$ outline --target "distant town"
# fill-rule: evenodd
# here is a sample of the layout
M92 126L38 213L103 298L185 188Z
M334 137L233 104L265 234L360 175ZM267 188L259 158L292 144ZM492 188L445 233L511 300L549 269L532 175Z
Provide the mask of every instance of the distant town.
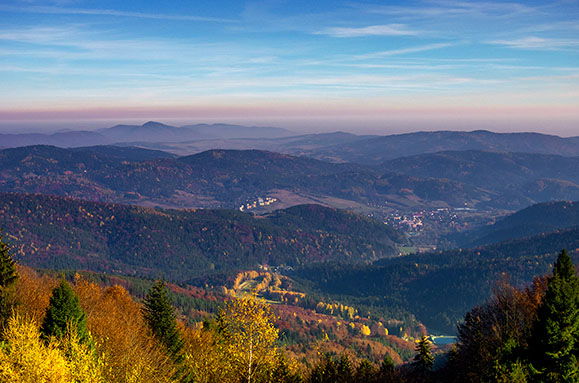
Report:
M245 203L240 206L239 209L240 211L244 211L257 208L259 207L263 207L268 206L279 201L278 200L277 198L269 197L257 197L257 199L250 202Z

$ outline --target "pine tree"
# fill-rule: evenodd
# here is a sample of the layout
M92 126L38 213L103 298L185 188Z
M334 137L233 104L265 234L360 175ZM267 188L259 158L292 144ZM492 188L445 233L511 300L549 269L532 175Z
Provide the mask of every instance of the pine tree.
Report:
M167 349L170 355L177 360L179 360L181 351L184 345L183 340L178 330L177 325L175 310L171 303L168 290L165 283L161 281L156 281L147 294L144 301L143 314L145 320L155 336Z
M395 362L389 354L386 354L380 366L379 373L379 381L382 383L395 383L401 381L398 370L397 371Z
M311 383L351 383L354 377L354 372L349 358L344 354L338 357L333 357L329 354L325 354L323 357L313 369L310 374L309 381Z
M4 241L0 234L0 336L11 314L14 303L12 288L17 280L17 275L16 266L11 254L9 246Z
M40 330L43 338L48 339L54 337L61 339L68 334L69 331L75 331L78 338L81 343L89 343L90 339L86 323L86 315L79 303L79 299L68 283L63 279L58 286L53 290L44 320Z
M0 233L0 288L4 288L12 286L16 282L17 276L16 266L11 254L9 246L4 242L3 238Z
M531 340L531 347L533 367L537 370L540 380L546 382L579 382L579 370L577 356L579 333L579 279L576 275L575 268L571 259L564 249L559 256L554 266L553 274L548 283L547 290L538 311L538 315Z
M434 362L434 358L432 354L431 348L432 346L430 340L426 336L422 336L421 340L417 343L416 349L417 353L414 358L414 364L416 368L419 373L426 373L432 370Z

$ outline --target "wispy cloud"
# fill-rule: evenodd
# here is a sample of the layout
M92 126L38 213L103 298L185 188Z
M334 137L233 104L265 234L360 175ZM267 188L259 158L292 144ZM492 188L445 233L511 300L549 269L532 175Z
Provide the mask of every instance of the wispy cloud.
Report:
M535 8L515 2L499 2L467 1L443 0L425 2L425 6L415 6L411 5L405 6L390 5L368 6L367 5L353 6L363 8L366 12L370 13L412 18L435 17L441 16L445 17L486 16L504 16L525 14L536 12Z
M366 59L383 57L407 54L433 50L440 49L456 45L456 43L436 43L432 44L411 47L384 51L376 52L355 56L353 58L360 59Z
M343 38L370 36L394 36L417 35L419 31L410 30L405 24L389 24L387 25L376 25L356 28L340 27L331 27L315 32L315 34L326 35Z
M124 11L109 9L79 8L74 8L50 6L29 6L25 7L5 6L0 6L0 10L4 11L47 14L80 15L94 15L120 17L169 20L182 21L216 22L221 23L232 23L236 20L213 17L208 17L192 15L179 15L173 14L151 13Z
M574 49L579 48L579 39L566 39L546 38L531 36L522 38L507 40L498 40L490 41L489 44L501 45L517 49L540 50L551 50Z

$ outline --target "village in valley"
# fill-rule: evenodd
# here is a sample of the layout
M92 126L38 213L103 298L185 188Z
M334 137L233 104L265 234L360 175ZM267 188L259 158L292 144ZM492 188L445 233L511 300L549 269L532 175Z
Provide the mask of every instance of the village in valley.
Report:
M269 206L279 201L278 200L277 198L269 197L257 197L255 200L242 204L239 208L240 211L245 211L256 208Z

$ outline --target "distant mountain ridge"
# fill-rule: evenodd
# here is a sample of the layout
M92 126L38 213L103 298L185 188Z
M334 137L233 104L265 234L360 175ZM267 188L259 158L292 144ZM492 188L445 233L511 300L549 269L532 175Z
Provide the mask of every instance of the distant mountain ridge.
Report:
M341 132L306 134L299 135L286 129L271 127L252 127L224 124L200 124L177 127L150 120L142 125L120 125L89 132L69 131L52 134L0 134L0 147L14 147L43 144L64 147L76 147L106 144L115 144L136 146L167 151L180 155L189 155L212 149L224 149L245 150L252 149L265 150L310 157L332 162L353 162L370 165L378 165L388 160L420 154L444 151L457 151L474 150L481 151L535 153L568 156L579 156L579 137L562 138L557 136L538 133L498 133L480 130L474 131L447 131L419 132L389 135L359 135Z
M38 133L16 134L0 134L0 147L15 147L35 145L52 145L62 147L77 147L128 142L141 142L145 143L156 142L176 142L209 139L263 138L274 138L294 135L296 134L283 128L267 127L250 127L238 125L222 124L200 124L177 127L153 121L149 121L141 125L119 125L94 131L64 131L47 134Z
M579 156L579 141L577 137L567 138L537 133L498 133L482 130L468 132L464 131L445 131L421 132L373 137L349 143L335 145L320 149L310 154L316 158L325 159L339 158L344 161L366 164L379 164L392 159L426 153L433 153L443 151L464 151L469 150L503 152L516 152L546 154L555 154L565 156Z
M268 127L248 127L239 125L219 124L207 124L187 125L180 127L168 125L153 121L149 121L141 125L118 125L108 128L98 130L98 133L115 142L180 142L193 140L208 139L257 138L273 138L294 135L287 129Z

